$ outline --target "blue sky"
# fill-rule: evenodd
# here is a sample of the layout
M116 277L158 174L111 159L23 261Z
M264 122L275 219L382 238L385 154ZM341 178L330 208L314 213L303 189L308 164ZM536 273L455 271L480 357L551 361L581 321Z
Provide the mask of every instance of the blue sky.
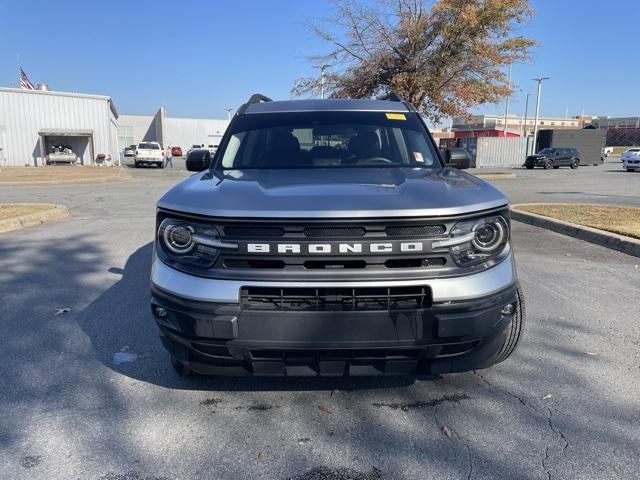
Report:
M146 114L154 112L164 103L170 116L226 117L225 107L238 107L251 93L261 92L278 99L287 98L295 78L315 74L303 56L323 50L323 44L304 27L305 19L326 15L329 3L322 1L281 0L192 1L112 1L105 2L0 0L0 87L17 81L17 53L24 69L34 83L47 82L52 89L111 95L120 113ZM535 93L535 83L530 79L541 75L551 77L543 86L541 114L564 115L567 107L570 115L581 113L618 116L640 115L640 67L632 34L627 33L640 17L640 1L633 0L533 0L537 15L521 32L539 42L532 63L513 65L513 80L519 88L511 100L511 113L524 113L525 93ZM504 105L486 105L477 110L488 113L503 112Z

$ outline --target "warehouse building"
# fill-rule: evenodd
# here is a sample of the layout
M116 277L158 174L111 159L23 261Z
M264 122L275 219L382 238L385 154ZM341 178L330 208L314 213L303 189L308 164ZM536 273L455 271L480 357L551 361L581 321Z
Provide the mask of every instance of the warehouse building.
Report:
M118 114L110 97L106 96L35 90L0 88L0 166L41 166L46 164L47 156L54 152L54 146L63 145L69 148L77 158L77 162L86 165L93 164L100 154L117 158L118 150Z
M118 128L119 146L121 151L128 146L144 141L156 141L165 147L170 146L180 146L184 152L193 145L204 145L206 149L210 146L217 147L229 123L227 119L203 119L168 117L165 108L161 107L154 115L135 115L121 114L118 120Z

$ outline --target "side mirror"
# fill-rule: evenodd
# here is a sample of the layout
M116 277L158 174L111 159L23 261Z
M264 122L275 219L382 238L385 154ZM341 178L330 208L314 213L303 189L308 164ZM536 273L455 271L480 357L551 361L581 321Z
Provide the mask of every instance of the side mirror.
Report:
M449 166L459 169L466 169L470 168L471 162L470 156L466 151L457 149L447 149L445 153L445 157Z
M199 172L204 170L208 168L209 164L209 158L206 154L202 156L191 156L187 158L186 163L186 168L188 171Z

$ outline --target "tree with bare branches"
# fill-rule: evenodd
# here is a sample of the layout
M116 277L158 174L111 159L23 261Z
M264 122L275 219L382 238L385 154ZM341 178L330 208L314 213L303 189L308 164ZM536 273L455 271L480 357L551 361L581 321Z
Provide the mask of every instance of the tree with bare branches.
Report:
M308 57L314 63L330 64L331 68L325 78L325 89L333 98L368 98L393 90L410 102L424 115L435 122L446 116L466 116L472 107L485 103L496 103L511 91L503 68L513 63L530 61L530 51L536 41L515 34L518 27L530 19L533 13L528 0L380 0L368 4L361 0L333 0L334 10L332 16L308 25L317 36L331 45L329 52ZM320 90L320 78L298 78L292 91L295 96L313 96Z

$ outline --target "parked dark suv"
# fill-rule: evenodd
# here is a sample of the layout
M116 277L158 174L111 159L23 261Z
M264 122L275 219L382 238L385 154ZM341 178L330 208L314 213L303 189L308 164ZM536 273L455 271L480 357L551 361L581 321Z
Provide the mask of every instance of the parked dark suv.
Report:
M527 157L525 164L527 169L532 169L536 166L546 169L556 169L562 166L567 166L575 170L580 164L580 156L578 152L575 148L544 148L536 154Z

